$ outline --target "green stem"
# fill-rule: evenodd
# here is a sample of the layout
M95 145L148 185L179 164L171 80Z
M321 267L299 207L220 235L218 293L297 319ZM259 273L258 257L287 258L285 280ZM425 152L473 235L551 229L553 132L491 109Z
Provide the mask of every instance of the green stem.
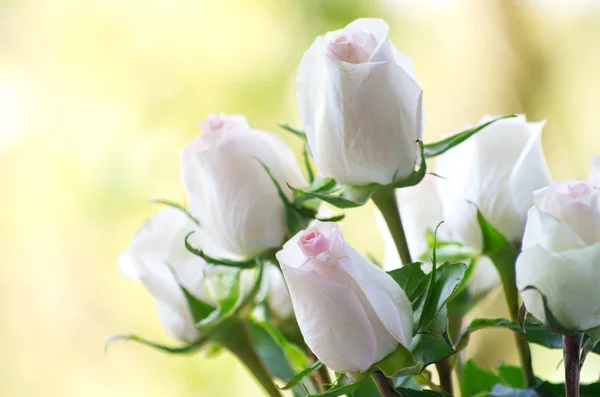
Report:
M383 216L394 241L403 265L407 265L413 262L412 261L411 257L402 223L398 205L395 193L395 189L387 187L380 188L373 194L372 199L374 203L378 208Z
M453 395L453 388L451 368L449 362L448 358L445 358L435 364L439 376L440 384L442 391L448 394Z
M217 333L210 337L232 352L248 369L264 389L269 397L283 397L280 391L273 381L271 376L255 349L250 336L247 323L241 320L232 320L227 324L222 324Z
M376 190L371 198L382 214L394 241L403 265L412 264L412 260L403 226L394 188L383 187ZM451 393L453 388L452 384L451 369L448 361L445 359L436 364L440 378L442 388L446 393Z
M519 322L519 293L516 284L515 266L516 254L501 253L489 255L498 269L503 287L505 297L511 321L515 322ZM522 335L518 333L513 333L517 347L524 379L528 387L534 386L536 381L532 366L532 361L530 348L528 343Z
M397 397L401 395L395 390L391 380L386 377L381 371L374 371L371 375L376 385L378 390L382 397Z

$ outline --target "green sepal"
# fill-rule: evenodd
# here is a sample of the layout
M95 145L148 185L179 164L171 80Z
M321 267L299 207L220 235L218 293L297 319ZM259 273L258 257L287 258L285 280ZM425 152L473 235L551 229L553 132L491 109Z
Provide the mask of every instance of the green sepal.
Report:
M280 388L283 390L287 390L293 387L305 377L309 375L311 373L319 369L323 366L323 363L318 360L294 376L287 384Z
M202 257L206 262L210 264L234 267L245 269L253 268L257 266L257 262L256 257L245 261L236 261L228 259L220 258L215 258L211 257L205 253L201 250L194 248L189 242L189 237L196 231L190 231L186 236L184 241L186 249L193 254Z
M192 315L194 322L197 323L209 317L213 313L215 312L216 308L200 300L194 296L184 287L181 284L180 287L186 298L188 306Z
M314 183L315 176L311 163L308 145L305 142L303 149L303 155L304 165L306 169L308 179L310 184Z
M510 115L503 116L469 129L463 131L453 135L441 141L424 145L424 156L427 158L435 157L442 154L461 143L491 124L503 119L512 118L516 117L515 113Z
M406 376L418 374L423 368L424 364L423 362L415 362L413 355L407 348L400 344L397 349L375 364L375 366L384 373L386 377Z
M169 206L177 209L183 212L192 222L198 226L200 226L200 223L197 218L196 218L182 205L173 201L165 199L154 199L149 201L150 204L161 204Z
M302 140L303 140L303 142L307 143L307 139L306 134L302 129L295 127L292 126L288 123L283 121L279 123L279 127L291 133Z
M597 346L600 341L600 326L586 331L585 330L582 346L580 361L580 367L582 367L586 359L588 354Z
M288 199L279 182L275 179L270 170L265 164L259 161L262 166L270 178L277 190L278 195L284 206L287 231L288 236L293 236L299 231L305 228L309 224L313 217L306 217L299 211L295 207L292 202Z
M183 346L177 346L173 347L151 341L135 334L130 334L128 335L116 335L110 338L105 344L105 351L107 351L110 346L117 341L133 341L153 348L170 354L188 354L193 353L200 349L208 340L207 338L201 337L195 341Z
M244 296L240 295L239 282L239 274L237 285L233 286L231 290L226 295L214 311L207 317L196 323L196 327L203 333L208 333L219 326L237 317L245 310L253 305L255 297L259 291L264 273L264 264L257 259L257 264L259 270L251 290Z
M437 259L444 263L446 261L454 263L454 262L469 261L480 255L480 253L472 248L464 245L463 243L451 241L441 241L436 238L434 232L428 228L425 235L425 239L428 245L428 250L421 255L419 259L426 261L433 256L434 243L435 245L436 255Z
M341 209L359 207L365 204L370 198L372 194L379 185L370 185L358 187L351 187L347 186L341 187L337 185L328 190L317 190L309 191L292 187L288 185L291 190L296 194L296 203L301 203L312 198L321 200ZM338 194L334 195L333 193L340 191L343 190Z
M449 299L450 300L460 285L466 271L466 266L461 263L451 264L447 262L435 271L430 274L430 282L426 298L422 301L422 305L418 306L415 311L415 316L418 320L416 329L417 331L425 329L431 324L438 313Z
M547 298L545 294L541 292L538 288L534 286L529 285L523 288L522 292L533 290L539 293L542 300L544 310L545 320L545 325L551 330L558 333L565 334L572 333L574 330L569 330L564 327L558 320L554 315L549 307Z
M394 180L389 186L396 188L403 188L417 185L422 181L425 176L427 172L427 167L426 158L424 152L424 145L422 141L418 140L417 143L419 147L420 157L420 163L418 168L405 178L396 180L396 177Z

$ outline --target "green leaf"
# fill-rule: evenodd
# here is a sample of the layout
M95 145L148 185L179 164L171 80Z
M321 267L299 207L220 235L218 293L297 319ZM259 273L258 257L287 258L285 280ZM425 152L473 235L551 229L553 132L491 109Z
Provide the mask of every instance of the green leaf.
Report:
M352 392L362 387L369 378L364 374L360 374L359 380L351 381L347 375L341 374L333 384L331 388L324 392L316 394L309 395L309 397L335 397L347 394L351 395Z
M470 334L478 330L495 327L505 328L518 333L522 333L520 324L506 319L499 318L495 319L473 319L463 330L458 338L456 346L457 350L461 350L467 345ZM523 335L528 342L552 348L562 348L562 339L561 335L549 331L542 325L525 322L525 332Z
M471 359L464 364L461 386L461 395L464 397L473 397L485 392L489 392L497 384L501 382L501 378L497 375L491 372L479 368Z
M424 145L422 141L417 141L419 146L420 156L420 160L419 169L415 170L407 177L403 179L394 180L390 186L392 186L395 188L402 188L407 187L414 186L421 182L425 176L427 172L427 168Z
M359 387L355 389L350 393L349 397L381 397L381 396L374 381L370 378L361 383Z
M308 179L311 184L314 182L315 177L313 169L310 161L310 157L309 153L308 146L306 143L303 148L303 157L304 163L306 170Z
M287 231L288 235L292 236L307 226L311 219L305 217L295 208L287 197L277 180L276 180L267 166L259 160L260 163L277 189L278 195L284 206L285 212Z
M108 340L105 345L105 352L115 341L133 341L153 348L171 354L187 354L195 352L203 346L207 342L207 338L200 338L197 340L184 346L174 347L169 346L151 341L135 334L130 334L128 335L115 335Z
M452 355L456 352L448 335L448 331L447 310L445 306L438 312L434 320L428 328L420 331L414 336L410 348L415 359L424 362L425 366L438 362Z
M177 209L181 211L185 214L186 214L188 218L198 226L200 226L200 224L197 218L196 218L182 205L173 201L168 200L164 199L154 199L149 201L150 204L161 204L169 206Z
M523 388L526 386L525 381L523 377L523 373L520 367L505 364L501 364L497 366L497 370L503 384L510 387L517 388Z
M442 393L430 390L416 390L408 388L397 388L396 390L399 392L401 397L453 397L446 393Z
M323 365L324 364L320 361L318 360L314 362L314 363L297 374L285 385L280 389L285 390L287 390L293 387L305 377L314 371L320 369Z
M520 389L514 388L500 384L496 384L489 393L483 394L483 396L490 397L541 397L536 390L530 389Z
M421 263L416 262L388 272L388 273L399 285L407 295L410 301L412 302L420 296L428 285L426 284L427 276L421 269Z
M538 386L534 389L538 392L539 397L563 397L565 394L565 384L552 384L548 382L544 382ZM580 392L579 397L596 397L600 396L600 383L594 383L592 384L580 384Z
M495 385L490 393L486 394L487 397L564 397L565 393L565 384L554 384L543 381L534 388L526 389L513 388L500 384ZM596 397L600 395L600 383L596 383L592 384L580 384L580 397Z
M213 258L206 254L202 251L195 248L189 243L189 237L196 232L192 231L187 234L185 238L185 246L188 251L194 254L203 258L206 262L210 264L226 266L242 268L246 269L253 268L257 266L257 262L255 258L245 261L235 261L227 259L223 259Z
M473 128L468 129L447 138L441 141L424 145L424 157L429 158L435 157L442 154L461 143L491 124L503 119L512 118L517 116L513 114L511 115L506 115L482 124Z
M437 314L459 286L466 270L466 266L460 263L454 264L446 263L439 267L435 273L432 271L431 275L433 281L429 287L427 296L422 305L415 313L415 316L420 315L417 330L426 329L431 323Z
M307 366L308 362L308 359L305 353L297 346L288 341L282 332L269 323L255 321L254 323L267 331L273 340L283 351L288 361L294 370L299 370Z
M338 222L344 219L345 218L345 214L342 214L334 216L327 218L317 218L319 221L324 222Z
M378 368L388 377L415 375L421 371L424 365L424 362L415 362L413 355L407 348L400 344L396 350L374 365Z
M474 258L469 263L465 275L461 283L448 302L448 311L450 315L458 315L463 316L467 313L487 296L492 290L491 288L486 290L481 291L474 294L468 287L470 279L477 265L479 258Z
M250 337L254 343L256 350L262 361L266 365L268 370L271 375L285 382L290 382L296 374L294 370L287 359L284 351L279 344L275 341L270 333L265 330L262 326L250 321L249 324ZM297 384L291 387L296 395L305 396L307 395L299 380Z
M295 127L292 126L288 123L283 121L279 123L279 127L291 133L297 137L301 139L306 143L307 142L307 138L305 133L302 129Z

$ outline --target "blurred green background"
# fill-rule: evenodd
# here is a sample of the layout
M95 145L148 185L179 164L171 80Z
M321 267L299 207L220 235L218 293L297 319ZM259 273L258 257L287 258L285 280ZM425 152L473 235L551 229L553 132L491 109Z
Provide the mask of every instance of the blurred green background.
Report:
M179 150L198 133L197 125L209 112L245 113L255 127L276 132L300 150L297 142L276 128L280 119L300 124L294 96L295 71L301 56L318 34L340 28L361 15L386 18L396 47L413 58L424 93L426 113L426 142L475 122L485 113L525 112L531 120L548 119L543 141L554 179L586 177L590 155L600 153L600 7L598 1L490 1L195 0L1 0L0 5L0 343L0 396L148 396L260 396L260 392L241 365L226 353L211 361L201 356L171 357L135 344L116 344L105 354L103 344L113 334L132 331L159 341L170 341L157 320L152 302L140 283L124 280L117 271L116 258L143 219L155 210L146 200L154 198L184 199L179 173ZM362 251L380 256L382 248L370 206L348 211L343 226L349 241ZM499 361L516 362L507 331L482 331L469 347L468 354L490 369ZM534 347L536 372L553 380L562 379L561 352ZM497 290L472 315L504 315L503 301ZM598 379L600 360L596 356L585 365L584 381Z

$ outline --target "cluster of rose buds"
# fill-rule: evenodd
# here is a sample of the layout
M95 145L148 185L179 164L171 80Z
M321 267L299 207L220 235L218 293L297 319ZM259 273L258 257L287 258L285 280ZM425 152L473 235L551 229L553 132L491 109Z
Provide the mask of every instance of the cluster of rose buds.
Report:
M328 369L345 375L359 386L370 373L383 396L397 386L377 376L411 376L420 374L428 364L438 363L442 391L451 392L442 362L465 346L470 327L457 336L448 330L448 316L466 313L475 300L502 282L511 318L506 321L516 333L525 385L536 391L527 336L518 331L532 325L569 336L587 334L593 342L583 349L589 351L600 337L594 329L600 327L600 289L595 285L600 272L600 160L596 159L589 181L552 182L541 147L541 133L545 122L528 122L524 116L483 117L477 125L434 144L423 144L423 96L410 58L400 53L390 41L387 24L381 19L358 19L342 29L318 37L302 57L297 74L296 93L304 130L293 131L304 140L307 172L304 176L291 149L276 135L252 128L244 116L210 115L200 126L202 133L181 151L181 177L188 196L188 209L172 203L145 222L118 262L123 275L139 279L153 296L161 323L174 337L191 344L206 339L229 348L244 361L239 341L231 344L231 329L248 323L265 325L285 352L289 347L281 341L288 337L308 358L316 356ZM385 244L383 268L366 258L345 241L337 219L320 219L324 202L346 210L371 200L376 204ZM334 394L348 386L303 382L305 387ZM260 374L254 374L272 397L279 394ZM428 158L437 157L435 172L426 175ZM296 381L278 377L292 386L311 373L304 371ZM517 327L519 294L525 302ZM247 359L250 371L260 371ZM314 176L309 155L318 171Z

